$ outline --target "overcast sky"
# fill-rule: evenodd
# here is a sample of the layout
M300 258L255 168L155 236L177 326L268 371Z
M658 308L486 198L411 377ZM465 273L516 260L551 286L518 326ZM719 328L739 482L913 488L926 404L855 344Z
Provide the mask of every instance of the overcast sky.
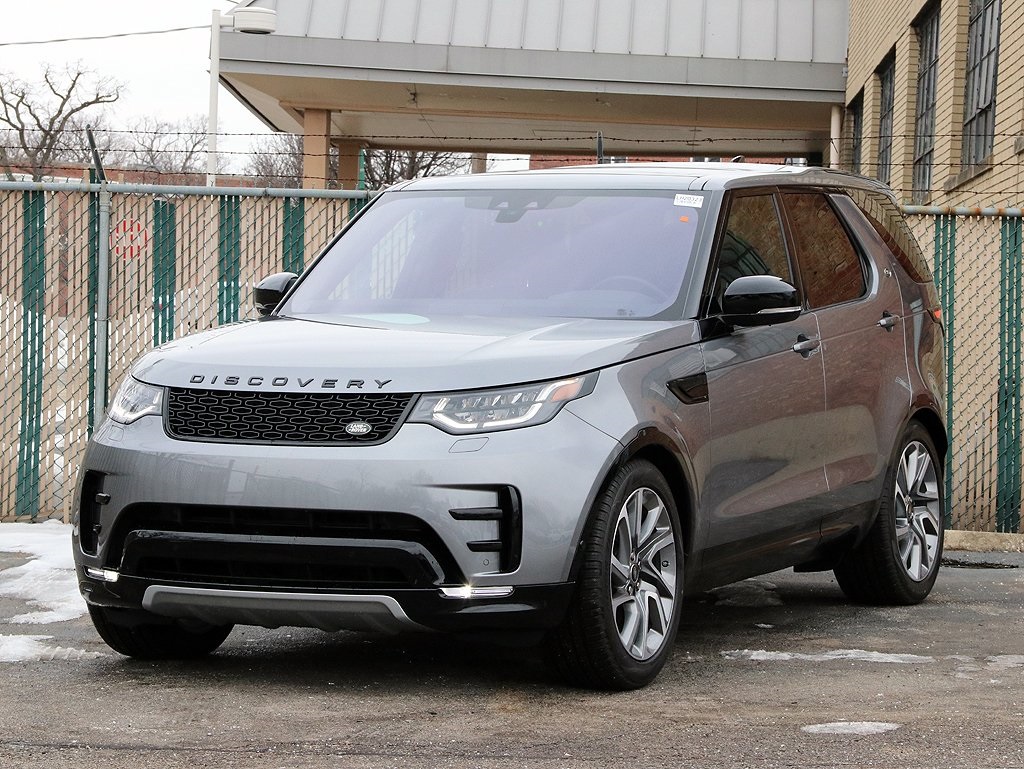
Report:
M142 31L201 25L204 29L158 35L25 46L0 46L0 72L9 72L25 80L38 81L47 62L57 65L79 61L100 75L109 75L123 82L126 88L118 102L107 109L112 128L124 128L139 117L148 115L174 121L193 114L207 115L209 92L209 30L212 10L228 11L235 5L227 0L20 0L3 0L0 43ZM221 87L219 105L219 128L221 133L266 133L268 129ZM220 142L221 151L247 151L251 137L224 138Z
M207 115L209 95L209 50L211 15L214 9L227 13L235 4L229 0L2 0L1 43L138 32L201 25L203 29L157 35L132 36L103 40L66 42L37 45L0 45L0 73L7 72L29 81L40 81L45 64L63 65L80 61L98 74L114 77L126 85L119 102L107 108L110 127L125 129L141 116L150 116L174 122L190 115ZM221 86L219 90L219 149L229 171L240 172L254 135L270 131ZM521 158L494 160L506 156L492 156L496 169L525 168L527 162Z

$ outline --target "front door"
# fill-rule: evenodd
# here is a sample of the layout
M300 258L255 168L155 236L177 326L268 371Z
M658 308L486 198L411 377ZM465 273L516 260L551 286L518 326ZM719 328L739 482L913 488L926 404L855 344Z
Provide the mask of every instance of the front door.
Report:
M708 301L707 336L701 344L707 371L711 419L710 470L701 498L701 509L709 525L703 572L716 582L767 571L811 554L819 541L820 499L827 491L822 456L826 438L824 377L818 320L814 312L804 312L796 321L763 327L729 329L713 321L726 286L740 275L770 274L797 285L780 220L777 197L771 190L732 196Z

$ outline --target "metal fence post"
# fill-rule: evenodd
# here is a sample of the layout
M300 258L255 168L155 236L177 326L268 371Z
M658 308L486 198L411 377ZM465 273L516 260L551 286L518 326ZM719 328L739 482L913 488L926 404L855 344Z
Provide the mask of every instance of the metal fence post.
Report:
M93 429L97 428L103 419L107 402L107 378L109 367L108 315L109 311L109 269L111 194L105 183L101 183L98 195L98 233L95 332L95 361L93 387L95 402L93 413Z

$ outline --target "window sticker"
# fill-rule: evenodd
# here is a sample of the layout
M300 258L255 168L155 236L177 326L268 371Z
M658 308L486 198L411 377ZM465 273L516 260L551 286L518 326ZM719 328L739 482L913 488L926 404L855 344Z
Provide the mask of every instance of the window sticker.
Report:
M680 194L676 194L674 200L674 205L695 208L702 208L703 202L703 197L698 195Z

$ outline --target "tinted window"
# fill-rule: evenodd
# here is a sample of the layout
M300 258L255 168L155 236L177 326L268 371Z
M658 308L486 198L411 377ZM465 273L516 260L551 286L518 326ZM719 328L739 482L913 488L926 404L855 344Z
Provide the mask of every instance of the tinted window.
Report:
M701 195L677 195L672 192L517 190L401 192L387 194L360 218L315 266L283 309L285 315L362 315L389 314L649 318L671 307L677 301L689 263L702 206Z
M839 219L824 195L819 193L786 193L783 197L797 253L804 290L809 306L813 308L826 306L852 300L864 295L866 287L862 260Z
M713 298L717 303L710 311L716 313L721 306L721 299L727 286L738 277L750 275L773 275L792 283L793 279L775 200L772 194L735 196L731 203L719 252L715 286L713 290Z

